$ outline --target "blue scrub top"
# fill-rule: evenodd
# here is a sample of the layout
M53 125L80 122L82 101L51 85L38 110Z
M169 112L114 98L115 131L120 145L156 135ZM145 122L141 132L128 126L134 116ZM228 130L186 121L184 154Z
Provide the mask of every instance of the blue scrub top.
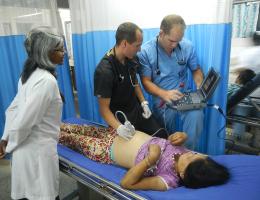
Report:
M156 85L165 90L178 89L182 92L189 90L188 75L189 68L191 71L195 70L199 67L195 50L191 42L187 39L183 39L179 42L180 48L176 47L169 57L166 52L158 43L158 55L159 59L158 62L160 73L158 76L157 72L157 59L156 42L157 38L154 38L143 45L141 51L136 55L138 55L141 66L139 70L140 76L150 77L151 79ZM183 59L186 61L186 65L179 65L177 61ZM160 102L159 98L153 96L154 103L158 105Z

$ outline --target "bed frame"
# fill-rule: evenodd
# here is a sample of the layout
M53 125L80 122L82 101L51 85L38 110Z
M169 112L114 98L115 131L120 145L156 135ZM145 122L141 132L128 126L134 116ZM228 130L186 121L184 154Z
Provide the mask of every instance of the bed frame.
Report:
M224 155L212 156L213 159L229 168L231 174L231 178L227 184L218 186L214 186L206 188L196 189L192 189L181 187L165 191L139 190L132 191L126 190L120 187L120 182L127 170L121 167L114 165L109 165L96 162L89 159L77 152L65 146L58 144L58 151L60 166L60 170L74 179L83 185L84 188L89 188L96 193L102 195L105 199L122 200L130 200L135 199L140 200L151 199L155 200L159 199L168 200L215 200L227 200L231 199L242 200L246 199L255 200L259 200L260 194L260 157L251 155ZM79 124L96 124L82 119L70 119L64 122ZM62 200L70 200L79 194L79 191L74 191ZM84 200L85 196L82 195Z
M139 200L144 200L146 199L128 190L123 189L119 186L118 185L103 178L88 170L81 167L62 157L59 158L60 167L60 171L61 171L74 179L79 182L91 189L105 197L112 200L130 200L134 199ZM76 196L78 196L78 192L74 192L70 194L62 200L67 200L72 199Z

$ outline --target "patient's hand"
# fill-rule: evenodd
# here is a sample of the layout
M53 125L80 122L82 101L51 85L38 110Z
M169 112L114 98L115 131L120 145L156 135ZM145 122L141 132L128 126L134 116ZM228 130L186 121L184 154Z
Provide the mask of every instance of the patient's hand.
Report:
M157 161L158 160L159 160L161 153L161 149L159 145L154 144L150 144L148 148L149 152L146 158L145 157L148 167L154 166Z
M2 159L5 155L5 149L7 145L7 141L5 140L0 140L0 159Z
M170 135L168 138L168 139L171 143L172 145L179 146L183 145L184 143L187 139L187 134L184 132L175 132L175 133Z

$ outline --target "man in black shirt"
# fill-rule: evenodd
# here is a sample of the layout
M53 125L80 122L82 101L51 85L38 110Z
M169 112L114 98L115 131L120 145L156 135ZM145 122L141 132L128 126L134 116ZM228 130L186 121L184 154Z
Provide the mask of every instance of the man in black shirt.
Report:
M137 78L137 69L140 65L136 54L140 50L143 38L141 29L136 25L127 21L119 26L116 32L116 44L102 59L95 70L94 79L94 93L98 98L100 112L105 121L112 127L116 129L119 135L124 136L134 134L135 129L124 124L124 119L121 114L117 119L115 116L116 111L121 111L125 114L127 118L136 129L155 136L167 138L168 134L157 122L153 117L147 102L144 97Z

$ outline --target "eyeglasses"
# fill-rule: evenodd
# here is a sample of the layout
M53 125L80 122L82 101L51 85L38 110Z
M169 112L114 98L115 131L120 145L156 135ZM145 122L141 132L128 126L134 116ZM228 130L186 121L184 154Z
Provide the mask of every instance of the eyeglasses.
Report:
M58 52L67 53L66 49L62 48L63 49L54 49L55 52Z

